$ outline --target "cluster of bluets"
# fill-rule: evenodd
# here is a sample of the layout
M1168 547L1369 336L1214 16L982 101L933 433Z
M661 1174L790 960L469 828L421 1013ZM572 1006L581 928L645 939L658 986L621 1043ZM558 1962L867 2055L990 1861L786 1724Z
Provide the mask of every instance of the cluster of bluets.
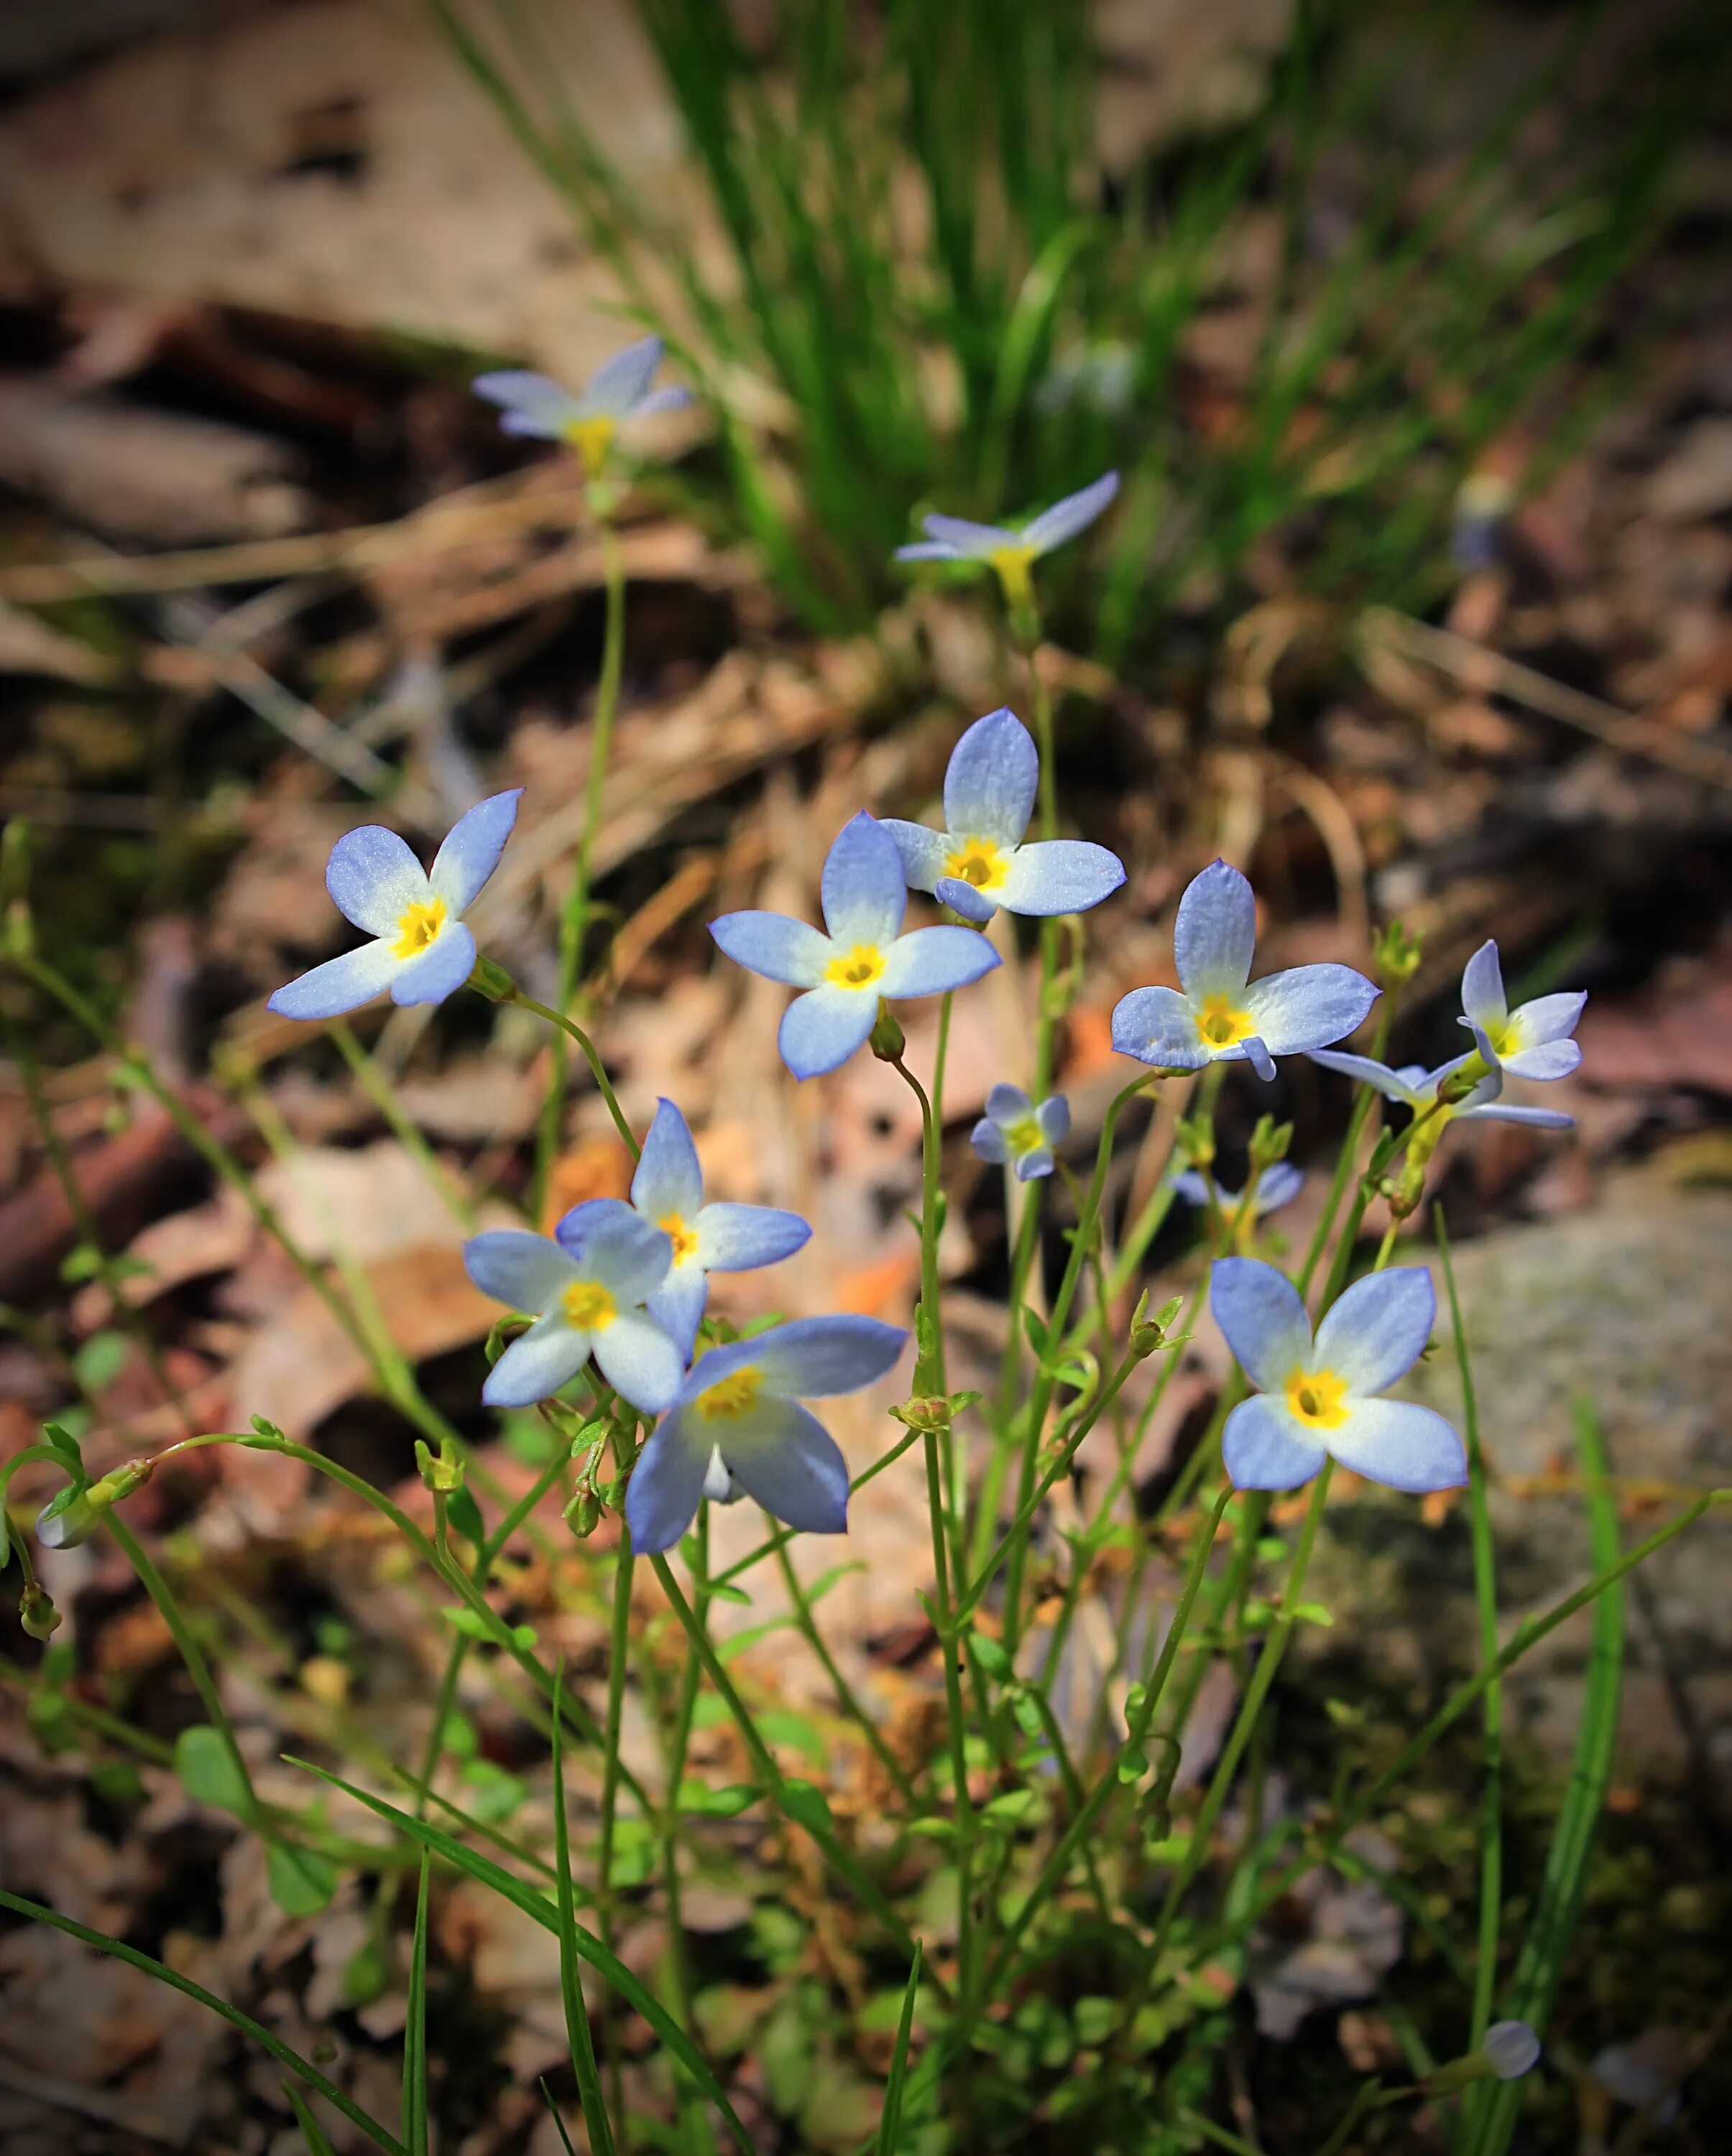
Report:
M478 1235L465 1250L470 1276L483 1290L532 1322L501 1354L484 1388L489 1404L518 1408L553 1397L593 1360L600 1381L655 1424L627 1488L626 1516L640 1549L666 1550L686 1530L701 1501L749 1495L791 1527L825 1532L845 1527L850 1477L838 1446L799 1400L860 1390L889 1371L907 1338L904 1330L858 1315L802 1319L698 1353L710 1271L755 1269L793 1255L811 1234L799 1215L764 1207L705 1203L698 1158L683 1116L664 1099L645 1141L630 1199L580 1204L548 1236L515 1230ZM940 828L858 813L835 838L821 870L822 928L771 911L733 911L710 925L716 944L739 965L799 991L781 1019L778 1047L796 1080L834 1071L868 1042L888 1001L949 995L1002 963L985 932L997 912L1048 918L1092 909L1124 885L1124 867L1107 848L1072 839L1026 839L1041 780L1036 744L1011 711L1000 708L969 726L948 760ZM1252 980L1257 906L1246 876L1217 860L1182 894L1174 937L1178 984L1132 990L1112 1015L1114 1049L1167 1074L1240 1060L1268 1081L1278 1057L1304 1054L1406 1106L1415 1119L1411 1158L1421 1168L1451 1121L1497 1117L1560 1128L1569 1116L1502 1101L1504 1074L1554 1080L1575 1068L1580 995L1551 995L1509 1011L1493 942L1477 952L1464 973L1462 1019L1474 1046L1436 1070L1396 1069L1336 1049L1367 1017L1380 990L1344 964L1309 964ZM1235 1408L1224 1430L1224 1462L1239 1487L1290 1488L1315 1476L1327 1458L1404 1491L1434 1491L1466 1480L1462 1441L1441 1415L1382 1397L1426 1348L1436 1309L1425 1268L1379 1271L1349 1287L1313 1330L1297 1290L1274 1265L1236 1255L1215 1261L1210 1299L1221 1328L1257 1394ZM331 853L326 883L337 907L373 940L278 990L271 1008L297 1019L331 1019L387 990L398 1004L439 1002L469 978L477 952L462 916L496 865L516 817L518 794L483 800L454 827L427 873L398 836L376 826L350 833ZM650 390L662 346L651 337L621 353L577 397L534 374L484 376L477 390L504 408L506 431L568 441L594 476L624 420L686 401L681 392ZM1097 518L1118 491L1112 473L1021 526L984 526L934 515L899 559L990 566L1015 615L1027 612L1031 563ZM1051 1174L1072 1122L1067 1102L999 1083L972 1135L975 1153L1025 1181ZM1282 1162L1265 1168L1246 1205L1195 1167L1174 1178L1177 1194L1249 1223L1292 1199L1302 1178ZM904 929L911 888L948 907L954 921Z

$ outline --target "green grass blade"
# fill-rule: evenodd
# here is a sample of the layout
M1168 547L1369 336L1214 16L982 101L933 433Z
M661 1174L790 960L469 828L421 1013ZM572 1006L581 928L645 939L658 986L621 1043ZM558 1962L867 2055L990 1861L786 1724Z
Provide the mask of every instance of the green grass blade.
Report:
M430 1857L424 1845L419 1867L403 2045L402 2108L403 2137L411 2156L429 2156L429 2118L425 2015Z
M0 1888L0 1908L47 1925L142 1972L214 2011L248 2039L260 2046L338 2111L388 2156L409 2156L402 2142L303 2057L257 2020L165 1964L138 1949L79 1923L44 1906Z
M544 1928L559 1936L560 1921L557 1909L532 1887L435 1826L306 1761L285 1754L289 1762L341 1790L452 1866L507 1900ZM752 2142L712 2068L686 2032L627 1966L584 1928L573 1924L569 1931L575 1952L608 1979L653 2030L723 2118L745 2156L755 2156ZM388 2145L400 2156L407 2156L393 2138Z
M285 2097L293 2111L310 2156L336 2156L333 2146L318 2123L306 2099L292 2082L285 2082L280 2085Z
M1569 1784L1560 1810L1534 1917L1509 1985L1504 2015L1525 2021L1543 2036L1579 1919L1592 1844L1611 1779L1621 1702L1625 1648L1625 1594L1621 1584L1612 1584L1596 1599L1583 1713ZM1575 1435L1587 1503L1591 1551L1596 1571L1615 1565L1622 1555L1616 1500L1607 1486L1607 1457L1597 1419L1590 1402L1579 1399L1575 1406ZM1522 2103L1522 2082L1482 2084L1487 2092L1469 2115L1471 2156L1506 2156Z
M562 1740L558 1707L563 1672L556 1677L556 1706L552 1752L561 1989L572 2063L593 2156L613 2156L614 2138L599 2074L587 2008L582 1991L575 1943L577 1928L570 1861L568 1820L566 1810Z
M923 1954L923 1943L917 1938L904 1996L876 2143L878 2156L893 2156L898 2140L912 2037L912 2030Z

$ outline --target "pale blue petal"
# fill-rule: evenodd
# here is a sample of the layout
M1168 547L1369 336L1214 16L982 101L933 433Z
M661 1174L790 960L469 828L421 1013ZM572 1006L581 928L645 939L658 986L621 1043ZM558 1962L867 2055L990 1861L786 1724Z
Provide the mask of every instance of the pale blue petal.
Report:
M941 903L977 926L984 926L990 921L997 909L996 901L963 879L944 876L938 879L934 886L934 893Z
M880 1000L876 992L862 992L827 984L797 997L784 1013L778 1033L778 1047L786 1066L798 1080L823 1075L839 1067L866 1042L876 1021Z
M985 1114L997 1123L1010 1124L1029 1116L1033 1112L1033 1104L1030 1096L1021 1088L1008 1082L999 1082L989 1090L984 1102Z
M769 1389L789 1397L815 1397L852 1393L874 1383L896 1363L909 1336L905 1330L861 1315L837 1315L797 1320L771 1328L741 1346L751 1351L746 1359L762 1369Z
M1524 1051L1538 1045L1565 1040L1574 1032L1587 999L1586 992L1561 992L1537 998L1519 1008L1511 1016L1508 1032L1518 1050ZM1512 1056L1505 1055L1506 1067L1516 1068Z
M1010 1158L1009 1147L1002 1128L989 1118L982 1117L971 1132L970 1144L978 1158L991 1164L1004 1165Z
M949 758L943 788L947 833L954 839L985 839L1003 848L1015 848L1022 839L1033 811L1039 783L1039 755L1030 734L1010 710L1004 706L974 721L959 738Z
M630 413L646 394L663 356L663 341L653 334L631 344L610 357L591 377L578 400L584 417L622 418Z
M720 1419L714 1426L723 1459L736 1482L768 1512L788 1525L806 1532L840 1533L846 1530L850 1477L845 1459L832 1437L808 1410L789 1399L761 1398L750 1412L731 1424Z
M493 873L514 825L523 788L509 789L478 803L455 824L438 850L428 879L434 893L443 899L454 915L462 916Z
M1460 1436L1441 1414L1416 1404L1378 1399L1350 1401L1346 1423L1328 1433L1329 1449L1341 1465L1365 1477L1409 1494L1423 1494L1464 1486L1468 1480L1466 1456Z
M517 416L531 423L536 430L556 437L577 414L577 399L570 392L543 374L523 370L500 370L477 377L472 383L474 393L505 410L508 418Z
M1550 1040L1503 1054L1502 1068L1510 1075L1531 1081L1555 1081L1569 1075L1580 1066L1583 1055L1577 1043L1570 1040Z
M1275 1064L1267 1045L1259 1034L1251 1034L1233 1047L1220 1051L1222 1057L1246 1060L1251 1063L1257 1077L1265 1083L1272 1081L1276 1074Z
M1427 1075L1420 1066L1410 1066L1398 1072L1375 1060L1344 1051L1316 1050L1309 1050L1310 1060L1368 1086L1384 1096L1412 1107L1423 1104L1416 1081L1422 1084Z
M1575 1127L1575 1118L1564 1111L1494 1101L1456 1108L1453 1117L1454 1121L1477 1120L1499 1121L1552 1131L1561 1131Z
M829 939L810 925L777 913L753 910L726 914L710 923L710 933L724 954L748 969L787 985L811 988L822 980L825 964L833 954Z
M1211 1311L1231 1351L1251 1380L1265 1392L1279 1392L1297 1367L1308 1363L1312 1345L1311 1327L1298 1291L1279 1270L1260 1260L1231 1257L1217 1260L1212 1270L1210 1299Z
M1240 1403L1229 1415L1222 1435L1223 1462L1229 1477L1238 1489L1284 1490L1297 1487L1311 1480L1322 1468L1326 1456L1323 1446L1314 1442L1278 1399L1262 1394Z
M887 951L885 973L878 986L882 995L890 998L913 998L947 993L976 981L1001 964L1000 954L977 930L960 927L939 926L919 929L898 938Z
M1468 959L1462 980L1462 1009L1471 1023L1488 1028L1502 1023L1508 1014L1507 998L1502 978L1498 952L1495 941L1488 940Z
M923 529L928 538L953 548L964 558L985 559L994 552L1020 544L1018 534L1008 527L979 523L935 512L923 518Z
M823 910L830 939L845 951L856 944L882 948L896 938L906 910L907 890L900 854L894 841L871 814L862 809L851 819L832 844L823 866L820 891Z
M1429 1271L1423 1266L1390 1270L1365 1276L1346 1289L1319 1322L1312 1368L1334 1372L1354 1397L1368 1397L1385 1391L1411 1368L1429 1341L1436 1312L1435 1292Z
M1050 1147L1043 1144L1032 1148L1019 1157L1015 1164L1014 1173L1020 1181L1025 1182L1052 1174L1055 1165L1055 1157Z
M899 562L913 562L932 561L952 562L977 558L971 553L966 553L948 542L928 540L904 544L894 550L893 559Z
M400 1006L439 1004L465 984L475 968L477 950L472 932L464 921L450 921L430 945L399 968L391 986L392 1000Z
M663 1285L649 1296L646 1306L649 1315L679 1348L682 1361L691 1356L707 1306L708 1291L704 1267L693 1258L674 1265Z
M1118 492L1119 479L1117 471L1108 471L1096 481L1052 506L1023 527L1020 535L1021 544L1033 547L1037 553L1046 553L1087 527L1102 514Z
M1053 1144L1061 1143L1070 1134L1072 1119L1070 1106L1065 1096L1055 1095L1048 1097L1036 1111L1036 1120L1045 1137Z
M499 1229L483 1232L465 1244L462 1255L470 1280L481 1291L516 1311L538 1315L544 1313L579 1272L571 1256L552 1239L525 1230Z
M1072 840L1032 841L1016 849L994 895L999 904L1010 912L1040 918L1084 911L1102 902L1123 885L1126 873L1119 859L1108 849L1089 842Z
M667 386L653 391L640 399L632 410L631 418L643 418L686 408L694 402L693 393L688 388L678 386Z
M1304 1181L1302 1172L1287 1162L1281 1161L1272 1164L1263 1172L1258 1181L1255 1199L1255 1209L1257 1216L1263 1216L1286 1205L1297 1195Z
M326 875L327 891L338 908L356 926L374 937L394 937L404 912L414 903L425 903L431 893L428 877L414 853L398 834L380 826L362 826L339 839L330 856Z
M672 1247L669 1235L629 1209L624 1209L598 1221L584 1235L579 1262L583 1277L600 1282L623 1308L641 1303L665 1281L671 1264Z
M953 847L946 836L923 825L902 819L884 819L880 825L896 845L902 861L903 877L909 887L932 893L944 874L945 862Z
M624 1200L614 1198L599 1198L583 1201L568 1211L556 1224L552 1232L561 1248L573 1258L580 1257L592 1232L604 1220L621 1215L634 1216L634 1209Z
M1365 1018L1380 992L1371 982L1350 968L1335 963L1301 966L1251 983L1245 989L1243 1006L1254 1020L1256 1030L1272 1056L1303 1053L1329 1045L1351 1034Z
M604 1378L624 1399L645 1414L659 1414L671 1406L679 1394L685 1368L685 1354L645 1312L625 1310L593 1335L591 1345L594 1358Z
M1149 987L1129 992L1115 1007L1111 1024L1113 1049L1156 1067L1180 1070L1201 1069L1211 1058L1211 1052L1202 1041L1192 1008L1185 997L1169 987Z
M694 1520L712 1448L708 1436L700 1436L698 1420L678 1407L658 1424L637 1460L626 1492L625 1513L635 1550L649 1556L660 1553L676 1545Z
M330 1019L357 1009L388 988L402 965L385 941L373 941L311 969L275 992L269 999L269 1009L280 1015L305 1021Z
M1185 993L1200 1003L1220 994L1237 1005L1245 988L1253 957L1256 930L1256 906L1251 887L1241 872L1219 859L1191 880L1181 898L1176 918L1174 941L1175 964Z
M644 1217L658 1223L668 1216L676 1216L691 1225L703 1204L703 1182L698 1156L685 1118L674 1101L661 1097L645 1141L630 1188L633 1204Z
M705 1207L696 1216L696 1261L707 1270L733 1271L752 1270L780 1262L805 1246L812 1234L809 1224L793 1211L749 1204L719 1203Z
M1191 1168L1182 1172L1173 1178L1172 1187L1176 1194L1194 1206L1206 1209L1211 1201L1209 1183L1200 1171ZM1221 1191L1217 1199L1224 1209L1231 1210L1235 1202L1234 1194Z
M543 1317L504 1351L488 1374L481 1395L485 1404L506 1408L525 1407L552 1396L576 1377L589 1358L590 1335L574 1330L559 1312Z

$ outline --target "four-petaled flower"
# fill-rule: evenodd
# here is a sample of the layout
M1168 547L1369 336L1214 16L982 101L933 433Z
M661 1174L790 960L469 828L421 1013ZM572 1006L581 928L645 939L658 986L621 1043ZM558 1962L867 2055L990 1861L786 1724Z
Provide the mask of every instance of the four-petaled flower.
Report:
M1052 1174L1055 1164L1054 1148L1069 1135L1072 1117L1068 1102L1062 1096L1051 1096L1036 1106L1023 1089L1006 1082L993 1086L985 1100L985 1113L971 1132L971 1146L979 1158L994 1165L1011 1165L1019 1180L1025 1181Z
M1571 1037L1586 1000L1586 992L1549 993L1509 1011L1496 942L1489 939L1468 959L1462 982L1463 1014L1460 1022L1489 1043L1496 1060L1510 1075L1533 1080L1556 1081L1575 1070L1581 1060L1581 1050Z
M1118 472L1109 470L1092 484L1066 497L1019 527L988 525L940 514L929 514L921 521L926 539L898 547L895 557L898 562L979 562L989 564L997 573L1012 612L1025 611L1032 603L1031 564L1087 527L1108 508L1118 490Z
M998 906L1015 914L1045 916L1082 911L1099 903L1123 885L1126 874L1118 857L1100 845L1073 839L1021 843L1035 805L1039 775L1038 752L1031 736L1010 711L1002 708L974 721L961 737L949 760L943 786L944 832L901 819L884 819L882 826L896 843L908 885L930 893L975 923L988 922Z
M1262 1218L1290 1203L1303 1183L1303 1172L1286 1161L1277 1161L1264 1170L1257 1179L1251 1204L1251 1219ZM1210 1181L1199 1170L1192 1168L1173 1177L1174 1191L1192 1205L1205 1209L1210 1202ZM1231 1219L1237 1214L1244 1194L1230 1191L1217 1182L1213 1185L1215 1200L1223 1215Z
M682 408L691 402L691 392L679 388L650 388L663 355L663 341L653 334L623 349L599 367L582 392L575 394L542 373L506 369L481 375L472 384L478 395L502 408L501 430L509 434L564 441L574 447L592 478L602 469L619 425L626 420Z
M1315 1050L1348 1035L1361 1023L1380 991L1350 967L1330 963L1308 964L1249 983L1256 932L1255 902L1250 883L1238 870L1219 860L1193 879L1179 904L1174 952L1182 988L1151 987L1131 991L1115 1008L1111 1025L1114 1049L1152 1065L1173 1070L1195 1070L1217 1060L1249 1060L1261 1079L1273 1077L1275 1056Z
M908 1336L901 1329L860 1315L801 1319L771 1327L753 1337L707 1351L687 1373L676 1403L650 1438L633 1471L626 1496L626 1517L636 1548L649 1554L667 1550L685 1533L703 1496L727 1502L743 1491L791 1527L830 1534L845 1531L850 1476L839 1446L799 1399L851 1393L874 1383L893 1366Z
M492 874L514 824L521 788L484 799L458 820L439 848L429 873L399 835L379 825L357 828L337 842L326 866L326 887L342 913L376 939L308 972L273 993L268 1007L280 1014L304 1020L328 1019L357 1008L387 989L398 1005L440 1003L466 982L476 963L475 939L460 918Z
M561 1246L575 1255L582 1252L594 1223L611 1211L622 1211L647 1221L670 1238L673 1256L666 1280L648 1296L646 1308L687 1358L691 1355L707 1301L707 1273L752 1270L779 1262L800 1250L811 1236L810 1224L794 1212L745 1204L704 1202L702 1168L688 1126L676 1105L663 1097L648 1132L631 1186L630 1207L612 1199L594 1199L577 1207L558 1224L555 1232Z
M1553 1130L1573 1128L1574 1118L1562 1111L1502 1101L1500 1097L1503 1072L1488 1040L1483 1037L1478 1054L1490 1067L1460 1101L1437 1106L1439 1090L1444 1082L1475 1060L1475 1052L1459 1057L1429 1073L1420 1065L1394 1070L1372 1059L1346 1052L1319 1050L1310 1050L1310 1060L1371 1086L1382 1096L1403 1105L1437 1128L1454 1120L1497 1120Z
M668 1276L672 1257L671 1238L618 1203L606 1216L594 1220L576 1255L553 1240L524 1230L490 1230L469 1240L462 1255L470 1277L483 1292L536 1318L530 1328L506 1348L487 1377L481 1398L490 1405L521 1408L550 1397L576 1377L593 1354L602 1375L626 1401L645 1414L659 1414L673 1402L680 1389L685 1357L644 1306Z
M1241 1366L1261 1392L1233 1409L1223 1432L1223 1460L1231 1480L1239 1488L1289 1489L1311 1480L1329 1455L1356 1474L1416 1495L1462 1486L1467 1477L1460 1437L1443 1416L1421 1406L1378 1398L1411 1368L1427 1343L1436 1312L1430 1274L1421 1266L1370 1274L1349 1287L1323 1316L1314 1338L1303 1302L1284 1274L1260 1260L1240 1257L1215 1261L1210 1300L1217 1323Z
M880 1000L944 993L977 980L1000 963L999 956L975 929L939 925L901 933L907 896L900 853L883 826L862 810L844 827L825 857L820 894L828 934L788 916L757 910L724 915L711 924L711 933L723 952L751 971L805 991L789 1005L781 1021L778 1042L784 1060L795 1078L806 1078L838 1068L866 1041L876 1021Z

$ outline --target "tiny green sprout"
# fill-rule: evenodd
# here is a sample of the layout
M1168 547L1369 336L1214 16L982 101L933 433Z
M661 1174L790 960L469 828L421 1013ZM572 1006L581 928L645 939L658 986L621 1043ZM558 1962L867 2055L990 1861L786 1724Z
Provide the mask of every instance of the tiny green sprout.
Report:
M887 1002L881 999L868 1039L871 1052L878 1060L892 1064L899 1063L906 1049L906 1032Z
M276 1450L286 1445L288 1440L280 1428L261 1415L254 1414L250 1422L251 1435L242 1438L240 1441L249 1449Z
M1373 955L1377 978L1386 989L1405 986L1415 975L1421 961L1423 938L1421 932L1410 932L1400 920L1391 921L1375 942Z
M47 1592L33 1579L25 1585L20 1599L19 1616L22 1627L30 1637L42 1642L48 1642L64 1620Z
M451 1449L449 1439L441 1439L438 1454L434 1453L423 1439L414 1440L414 1453L418 1471L425 1486L436 1495L450 1496L464 1488L465 1473L463 1463Z

